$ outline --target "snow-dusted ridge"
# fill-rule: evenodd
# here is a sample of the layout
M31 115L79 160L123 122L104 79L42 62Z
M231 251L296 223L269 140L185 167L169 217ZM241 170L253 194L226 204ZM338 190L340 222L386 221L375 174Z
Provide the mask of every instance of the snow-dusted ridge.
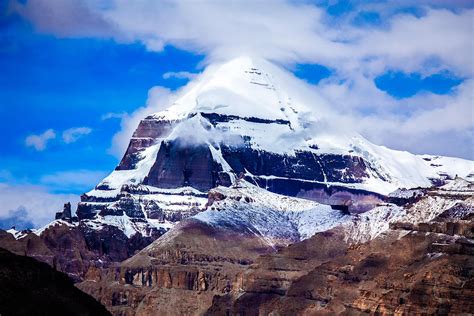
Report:
M269 241L288 240L293 242L308 238L318 232L327 230L348 220L351 216L345 215L340 211L333 209L329 206L320 204L316 202L272 193L241 180L237 185L231 188L221 187L213 189L211 195L218 195L221 199L213 202L206 210L192 217L208 224L213 225L232 228L244 232L249 232L265 238Z
M208 210L193 216L193 218L214 226L237 228L243 232L250 232L273 243L284 240L294 242L309 238L316 233L326 231L334 228L344 232L346 240L351 243L361 243L373 239L387 231L392 223L400 222L414 224L430 221L445 211L461 203L463 212L474 213L474 200L472 195L474 184L461 178L457 178L440 189L431 189L426 192L417 189L419 201L415 204L404 207L388 203L376 207L366 213L349 215L325 205L310 201L278 195L256 187L244 182L234 188L217 188L213 191L220 194L222 199L214 202ZM471 196L467 199L462 196L466 192L471 192Z

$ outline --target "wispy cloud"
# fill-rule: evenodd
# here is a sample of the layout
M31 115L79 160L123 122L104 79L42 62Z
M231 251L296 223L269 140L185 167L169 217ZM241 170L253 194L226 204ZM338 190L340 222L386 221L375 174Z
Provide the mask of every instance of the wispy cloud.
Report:
M41 151L45 150L49 141L55 138L56 138L56 134L53 129L49 129L47 130L41 134L37 135L33 134L26 137L25 141L25 145L29 147L34 147L37 151Z
M91 133L92 129L88 127L74 127L76 128L72 128L65 130L62 134L62 138L64 142L64 143L68 144L73 143L80 139L82 137Z
M185 71L181 71L177 72L168 72L164 73L162 77L165 79L175 78L178 79L189 79L189 80L193 79L198 75L195 73L193 73Z
M13 227L18 230L26 229L30 229L35 227L35 225L32 221L27 219L28 215L28 211L22 206L21 206L16 209L9 210L7 216L0 216L0 228L5 230L9 229Z
M107 113L106 113L101 116L101 120L116 119L121 119L125 116L128 115L124 112L117 113L115 112L109 112Z
M113 136L112 145L109 152L118 158L121 158L128 145L128 144L133 133L142 119L151 114L163 110L171 104L171 101L177 96L170 89L163 87L158 86L151 88L148 92L148 98L144 107L141 107L132 113L128 115L123 116L121 120L121 129Z

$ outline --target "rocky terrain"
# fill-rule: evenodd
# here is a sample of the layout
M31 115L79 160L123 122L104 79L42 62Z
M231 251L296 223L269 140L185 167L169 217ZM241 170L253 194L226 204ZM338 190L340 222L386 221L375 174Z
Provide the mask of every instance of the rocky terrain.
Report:
M28 256L46 263L67 275L77 282L83 280L86 275L95 273L99 270L106 268L112 264L120 262L128 258L149 244L164 232L159 232L146 236L135 234L129 238L123 231L114 226L107 225L99 230L92 229L82 221L73 221L67 218L56 220L40 230L19 232L12 229L8 231L0 231L0 246L18 255Z
M238 293L216 297L207 315L227 314L236 315L266 315L275 312L285 315L380 314L422 314L451 315L472 314L474 310L472 299L474 292L474 245L473 240L474 216L473 191L465 192L429 190L419 201L407 206L407 218L391 223L389 229L370 241L363 243L353 243L347 234L349 230L336 228L316 235L309 239L292 245L274 254L262 256L245 273L245 288ZM434 218L428 222L415 223L413 218L427 211L427 200L436 199L437 206L431 203ZM456 202L449 201L454 198Z
M291 236L283 235L278 238L262 231L256 233L254 225L243 229L234 225L222 225L229 217L223 210L219 211L224 220L218 226L198 217L185 220L168 233L100 278L92 278L78 284L79 288L96 297L113 313L119 315L179 315L265 315L275 313L286 315L332 314L401 313L458 314L474 312L474 306L470 300L473 296L474 255L473 230L474 205L472 184L460 190L447 188L422 190L414 201L408 198L403 206L385 205L363 214L353 216L337 225L300 242L291 243Z

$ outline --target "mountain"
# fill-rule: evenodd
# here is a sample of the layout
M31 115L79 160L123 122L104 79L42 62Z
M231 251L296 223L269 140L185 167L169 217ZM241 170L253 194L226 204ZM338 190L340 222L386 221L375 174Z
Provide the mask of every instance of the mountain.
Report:
M352 213L367 211L386 199L389 193L401 188L428 187L458 176L473 177L474 165L473 161L437 156L419 156L374 145L358 134L338 125L325 101L303 83L279 67L265 60L242 57L223 64L211 65L196 80L189 84L170 107L143 119L132 136L127 150L117 168L91 191L83 195L77 210L77 216L93 229L102 227L104 223L118 227L130 236L136 232L147 234L151 231L169 228L184 218L192 216L207 209L208 192L218 186L231 187L241 180L274 193L306 199L347 210Z
M56 220L39 230L0 232L0 246L18 254L34 257L69 275L80 289L96 298L114 315L236 314L257 314L259 310L292 314L396 312L417 313L428 307L435 311L474 312L467 298L472 288L471 271L474 162L456 158L413 154L375 145L348 127L341 125L328 104L306 85L278 66L264 60L241 57L226 63L209 66L198 78L186 86L167 109L144 118L139 124L119 165L93 189L82 196L74 217L69 203L56 215ZM419 284L431 268L437 271L428 284ZM435 289L439 295L423 306L423 297ZM444 275L450 276L446 287L438 287ZM456 309L456 303L466 307Z

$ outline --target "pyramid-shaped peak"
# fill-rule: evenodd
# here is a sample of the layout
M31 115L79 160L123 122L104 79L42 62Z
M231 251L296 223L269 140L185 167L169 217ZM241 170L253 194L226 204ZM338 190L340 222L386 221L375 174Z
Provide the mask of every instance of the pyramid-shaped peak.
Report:
M243 117L253 117L274 120L278 119L291 121L296 119L296 113L307 113L312 112L301 97L307 95L305 84L282 68L264 59L246 56L241 56L225 62L211 64L192 82L185 87L180 95L168 110L156 114L156 117L185 117L192 113L199 112L232 115ZM317 97L312 100L312 104L319 104L323 105L324 101Z

